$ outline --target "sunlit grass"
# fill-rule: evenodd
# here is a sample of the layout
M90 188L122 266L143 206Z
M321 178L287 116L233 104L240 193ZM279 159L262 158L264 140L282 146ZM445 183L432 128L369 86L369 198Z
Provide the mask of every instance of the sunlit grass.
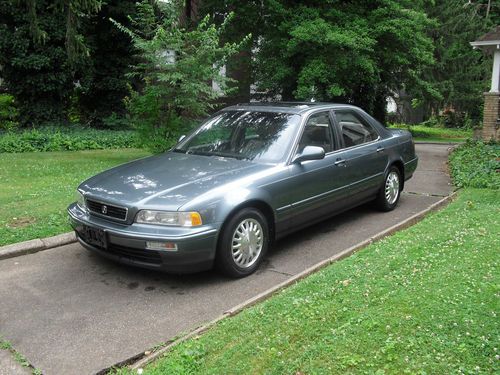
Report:
M467 190L460 193L458 199L442 211L432 214L419 224L376 243L283 291L276 296L232 318L226 319L200 337L183 343L144 370L145 374L400 374L500 373L499 360L500 305L498 299L500 280L499 264L500 234L499 193L491 190Z
M73 201L76 188L83 180L99 172L122 163L147 155L146 151L134 149L116 149L114 150L101 150L66 152L51 152L8 154L0 154L0 246L21 241L50 236L69 231L71 229L67 223L66 206Z
M430 127L425 126L421 125L413 125L395 124L390 127L397 128L408 130L412 133L413 136L416 141L443 142L463 142L468 139L472 138L472 130L467 130L450 128Z

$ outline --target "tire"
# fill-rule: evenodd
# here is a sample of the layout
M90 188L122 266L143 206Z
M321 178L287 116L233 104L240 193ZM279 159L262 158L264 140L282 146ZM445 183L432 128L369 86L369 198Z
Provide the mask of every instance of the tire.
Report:
M375 202L378 209L385 212L392 211L397 205L400 198L402 185L401 180L401 174L399 169L395 166L391 166L388 171L385 177L384 182L378 194Z
M247 276L256 271L265 255L269 245L269 227L265 216L258 210L254 208L245 208L233 215L223 228L218 247L215 262L216 267L223 273L228 276L235 278L239 278Z

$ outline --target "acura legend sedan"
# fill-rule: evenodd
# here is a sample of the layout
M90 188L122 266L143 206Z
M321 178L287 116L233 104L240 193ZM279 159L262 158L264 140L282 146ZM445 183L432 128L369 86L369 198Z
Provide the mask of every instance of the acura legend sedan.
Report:
M228 275L239 278L248 275L257 269L273 241L289 233L313 224L358 205L372 201L382 212L396 208L405 181L413 175L418 161L411 135L408 131L388 129L361 109L350 105L319 103L251 103L229 107L216 113L168 152L127 163L101 173L83 182L77 189L77 201L68 207L70 221L80 243L86 248L108 258L130 265L176 273L193 272L216 267Z

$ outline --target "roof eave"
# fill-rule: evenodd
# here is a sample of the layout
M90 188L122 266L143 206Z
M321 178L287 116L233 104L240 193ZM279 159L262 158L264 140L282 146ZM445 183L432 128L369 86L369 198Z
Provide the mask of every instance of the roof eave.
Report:
M500 40L496 40L492 41L478 41L470 42L470 45L474 48L483 48L488 47L492 48L500 49Z

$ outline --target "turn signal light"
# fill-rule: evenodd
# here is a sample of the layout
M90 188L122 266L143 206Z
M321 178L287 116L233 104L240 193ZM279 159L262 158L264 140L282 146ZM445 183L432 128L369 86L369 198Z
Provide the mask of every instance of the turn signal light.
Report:
M177 251L177 245L178 244L169 242L151 241L146 241L146 248L152 250L174 251Z

